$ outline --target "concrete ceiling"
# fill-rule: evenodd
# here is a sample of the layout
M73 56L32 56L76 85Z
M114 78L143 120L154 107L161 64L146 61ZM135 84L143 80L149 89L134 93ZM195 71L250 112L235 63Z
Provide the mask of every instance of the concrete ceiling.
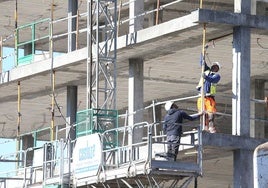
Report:
M203 24L197 24L185 29L170 32L171 28L165 28L161 24L139 33L144 37L144 32L148 35L166 31L167 33L158 37L118 49L117 66L118 70L117 81L117 108L123 112L128 106L128 59L138 57L144 59L144 98L145 106L150 104L152 100L164 101L173 98L182 98L198 95L195 88L199 80L201 71L199 63L202 46L202 38ZM50 126L51 116L51 75L49 69L33 76L28 76L33 72L38 72L38 65L51 63L49 59L44 61L22 66L13 71L2 73L2 83L5 75L11 75L30 74L21 79L21 112L22 116L21 127L22 133ZM86 66L85 55L86 51L84 47L86 41L82 33L79 40L79 50L70 55L64 55L55 58L54 62L63 65L56 68L56 98L58 106L55 113L56 117L55 125L65 125L64 117L66 113L66 85L78 85L78 110L84 110L86 106ZM214 40L214 46L210 46L207 51L207 62L219 61L222 66L220 73L222 78L218 87L218 94L216 99L218 103L218 112L231 114L232 80L232 25L223 25L207 24L207 40ZM18 95L17 80L15 75L13 80L0 85L0 138L15 138L17 129L17 99ZM261 79L266 81L265 94L268 95L268 31L252 29L251 42L251 79ZM45 0L18 0L18 22L19 26L39 20L50 17L51 3ZM214 183L209 187L219 187L232 185L232 175L230 171L233 157L229 155L205 165L206 171L204 176ZM5 38L14 33L14 20L15 0L1 0L0 5L0 34ZM163 9L163 21L186 15L199 7L199 1L187 0ZM233 11L233 1L229 0L222 2L218 0L204 2L205 9ZM68 1L54 0L55 8L54 19L67 17ZM231 133L231 117L219 115L216 121L221 132L226 133ZM196 98L178 103L181 108L190 110L190 114L196 110ZM55 50L66 53L67 45L66 38L56 41ZM120 28L119 46L124 42L127 31L125 23ZM79 12L86 12L86 0L79 0ZM216 165L224 166L222 173L216 173L212 170ZM63 27L55 27L55 33L66 31L67 26ZM6 41L5 46L14 46L14 38ZM45 35L41 32L47 32L47 27L39 27L40 36ZM47 50L47 44L41 44L36 47L41 50ZM145 28L149 25L150 16L145 16ZM202 181L199 186L208 188L206 182ZM150 9L151 1L146 1L146 8ZM127 15L127 8L123 8L122 15ZM86 23L82 18L81 27ZM73 56L80 60L74 61ZM225 159L228 162L222 163ZM69 61L74 63L64 63ZM219 179L211 179L211 177Z

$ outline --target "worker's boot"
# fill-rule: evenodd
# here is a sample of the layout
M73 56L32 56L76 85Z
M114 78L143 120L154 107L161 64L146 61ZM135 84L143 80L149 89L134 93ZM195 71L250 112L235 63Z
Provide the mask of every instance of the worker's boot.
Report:
M216 129L215 126L211 126L213 127L209 127L209 132L212 133L216 133Z
M177 156L173 153L167 153L167 159L170 161L176 161Z
M213 122L211 122L213 121L209 122L209 132L212 133L216 133L216 127L215 127Z
M175 162L177 158L177 154L174 154L174 160Z

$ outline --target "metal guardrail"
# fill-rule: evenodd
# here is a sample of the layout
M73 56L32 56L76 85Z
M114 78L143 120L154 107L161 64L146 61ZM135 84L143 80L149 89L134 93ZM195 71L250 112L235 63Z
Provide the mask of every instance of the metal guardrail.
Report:
M156 126L161 126L161 123L154 123L143 122L130 126L125 126L107 130L102 133L99 133L104 147L105 146L102 152L102 159L100 166L99 171L97 176L108 171L127 167L129 169L133 169L137 165L142 164L146 166L146 170L150 170L152 160L157 160L155 156L155 152L164 152L167 143L165 140L165 135L158 134L154 131ZM48 142L41 147L29 148L24 151L20 151L24 156L23 165L14 171L14 173L19 174L17 177L13 176L13 178L18 178L19 176L26 186L36 183L41 180L45 184L51 182L51 179L56 179L54 183L63 184L65 177L71 178L73 175L70 169L72 158L70 154L70 150L73 146L69 139L65 141L63 140L57 140L53 142ZM195 138L191 137L188 139L189 143L182 142L180 146L187 146L196 150L197 158L196 164L202 169L202 157L201 134L200 129L197 129L194 133ZM40 161L29 166L26 166L27 160L27 153L34 151L34 158L43 156L42 164ZM107 147L107 141L110 141L110 135L117 134L120 141L116 146ZM136 142L128 138L133 138L137 131L145 133L142 139ZM183 136L193 135L193 132L187 133ZM162 148L161 151L156 149L156 145ZM42 178L37 178L40 173L42 174ZM38 155L38 150L42 150Z
M37 40L38 41L47 40L47 43L49 43L50 32L48 34L38 38L36 38L36 32L37 26L43 24L47 24L50 29L50 19L43 19L32 23L21 26L16 29L16 45L15 43L16 58L17 66L30 63L34 60L35 48ZM30 29L31 33L30 37L32 38L29 40L20 41L20 35L23 30L27 30ZM20 55L21 52L19 50L20 48L25 46L26 45L30 45L31 47L31 53L30 53L27 55Z
M133 127L121 127L117 129L108 130L101 134L102 140L105 140L105 135L110 132L117 131L123 135L130 136L135 134L135 130L142 129L143 132L146 132L146 137L143 137L143 140L139 142L122 145L117 146L119 147L103 150L103 156L102 169L111 169L111 167L118 168L125 165L131 165L134 163L147 162L152 160L156 156L153 152L153 144L163 145L163 150L168 143L165 141L155 141L158 140L165 140L165 135L153 135L153 131L154 127L161 124L148 124L147 122L143 122L134 125ZM196 149L197 159L196 164L198 164L201 170L202 165L201 161L202 155L202 149L200 141L201 133L199 126L194 126L199 128L194 131L186 133L182 136L185 137L190 136L189 143L184 143L179 144L182 146L187 146ZM115 159L116 160L112 160L104 156L111 156L110 153L114 153ZM146 154L141 152L143 146L145 148ZM114 161L114 163L107 163L107 161ZM194 137L196 134L197 138Z
M81 19L82 20L87 18L87 12L85 12L78 15L69 16L52 20L49 18L44 19L20 26L16 30L15 52L16 51L14 55L16 56L17 66L33 62L35 54L35 48L37 43L45 43L49 45L46 51L57 50L55 49L50 49L51 45L48 44L54 40L62 38L72 34L76 34L77 36L76 43L78 43L79 35L87 32L87 24L79 24ZM169 7L173 6L182 2L182 0L176 0L174 1L165 3L160 5L159 7L148 10L146 10L138 15L136 15L133 17L127 17L127 16L123 18L119 15L117 20L118 24L118 32L120 27L120 26L133 20L148 16L153 13L157 14L162 11ZM77 19L78 25L75 31L70 31L62 30L57 33L53 33L51 28L59 26L58 27L62 28L62 25L68 25L68 21L73 19ZM22 47L29 44L30 44L32 53L30 53L27 55L20 55L21 52L18 50ZM21 31L30 29L30 34L27 32L29 40L20 41L21 37ZM121 13L121 9L127 8L135 1L129 1L131 2L122 3L118 7L119 14ZM43 36L38 36L37 38L37 33L38 29L41 30L47 31L47 33L43 32L38 33L38 35L43 34ZM114 11L115 7L108 7L109 11ZM97 30L94 26L92 30ZM106 26L104 25L99 27L102 28ZM191 9L195 9L199 7L193 8ZM80 47L77 45L77 49ZM113 22L109 24L114 24ZM42 25L39 27L37 26Z

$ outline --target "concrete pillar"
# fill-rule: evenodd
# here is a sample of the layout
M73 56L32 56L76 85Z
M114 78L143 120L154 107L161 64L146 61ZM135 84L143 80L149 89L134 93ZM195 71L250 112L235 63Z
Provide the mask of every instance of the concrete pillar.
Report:
M32 135L25 135L21 137L22 141L22 150L27 150L29 148L34 147L34 139ZM26 165L27 167L32 165L33 157L33 150L29 151L26 153ZM24 156L25 157L24 155L22 158L23 162L25 160Z
M232 103L232 134L241 136L250 137L250 28L246 27L239 26L234 28L233 33L233 64L232 87L233 96ZM247 187L253 187L253 151L245 150L235 150L234 153L233 165L234 169L233 172L234 188ZM238 13L249 14L251 13L251 1L245 0L234 0L234 12Z
M250 136L250 118L249 120L250 114L250 28L242 27L235 27L233 37L234 35L233 44L233 79L232 83L233 83L232 89L233 93L232 106L233 113L232 120L233 132L232 130L233 135Z
M78 5L78 1L76 0L68 0L68 17L70 17L76 15L77 15ZM74 33L68 35L68 52L76 50L76 34ZM73 19L68 19L68 32L76 31L77 18L71 18Z
M232 90L233 94L232 105L232 135L250 136L250 77L250 28L242 27L235 27L233 37L234 35L233 42L233 65Z
M143 120L143 111L139 110L143 108L143 80L143 59L142 59L136 58L138 59L130 59L129 62L129 78L128 105L128 110L131 115L129 116L128 121L129 126L133 126L135 123L142 122ZM143 133L142 130L135 130L135 134L133 134L133 139L132 139L134 143L138 142L142 140ZM134 110L135 111L139 109L136 114L133 114Z
M70 140L74 140L76 137L76 131L75 127L72 127L76 121L77 105L77 86L67 86L67 108L66 121L69 123L65 126L67 127L66 132L66 137L70 139Z
M253 0L234 0L234 12L238 13L251 14L251 1Z
M144 16L140 16L134 19L137 15L139 15L144 12L144 0L134 0L136 1L130 0L129 3L129 20L130 18L129 25L129 33L133 33L139 30L143 29L143 22Z
M263 100L265 96L265 90L264 92L265 86L265 80L255 79L252 84L251 91L251 98ZM251 137L260 138L264 138L265 134L265 121L251 120ZM260 119L265 119L265 106L261 103L252 102L251 105L251 117L254 117Z
M234 188L252 188L253 186L253 155L254 151L246 150L235 150L233 153L233 162L234 160L233 167L233 172L234 170L233 176Z
M251 0L251 13L252 15L256 15L256 14L257 0Z

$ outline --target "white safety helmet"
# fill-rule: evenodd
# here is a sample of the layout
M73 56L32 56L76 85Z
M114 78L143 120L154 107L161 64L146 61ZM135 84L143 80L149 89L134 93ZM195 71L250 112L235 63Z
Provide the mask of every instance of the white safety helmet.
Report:
M221 67L221 66L219 62L213 62L211 67L214 66L218 66L219 70Z
M170 101L167 101L165 105L165 109L166 111L170 110L172 105L173 105L174 102Z

